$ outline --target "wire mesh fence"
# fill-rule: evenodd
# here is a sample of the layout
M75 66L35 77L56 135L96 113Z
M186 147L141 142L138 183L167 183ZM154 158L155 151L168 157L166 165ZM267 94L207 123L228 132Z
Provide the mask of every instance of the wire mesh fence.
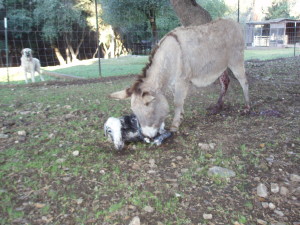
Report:
M131 66L127 73L137 73L148 59L135 57L121 61L118 57L128 55L148 55L156 43L169 31L180 24L175 15L170 4L159 5L159 9L154 17L152 10L144 9L140 12L140 18L136 18L136 23L132 22L123 27L111 26L104 23L101 5L99 1L78 1L77 5L72 0L43 0L39 1L31 0L0 0L0 83L6 83L19 77L20 83L24 82L23 72L20 68L21 62L21 50L30 47L33 51L33 56L39 59L44 70L81 77L99 77L98 67L100 61L96 59L101 56L101 63L104 76L121 75L124 70L120 69L120 73L113 73L120 66ZM251 49L259 49L270 50L269 55L274 54L273 58L300 55L300 21L285 21L284 27L278 27L266 24L248 24L244 25L246 48ZM257 56L249 54L248 58L257 58ZM114 63L108 58L116 58ZM100 16L96 15L99 10ZM125 16L129 17L131 12Z

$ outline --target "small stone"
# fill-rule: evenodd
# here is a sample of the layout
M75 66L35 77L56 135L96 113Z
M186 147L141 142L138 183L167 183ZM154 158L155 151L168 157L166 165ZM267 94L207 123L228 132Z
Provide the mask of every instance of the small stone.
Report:
M142 209L145 211L149 213L150 213L154 212L154 208L153 208L150 206L146 206Z
M182 156L178 156L175 158L179 161L183 159L183 157Z
M205 169L202 167L200 167L196 169L196 172L201 172Z
M129 224L130 225L140 225L141 223L140 222L140 218L137 216L133 218Z
M134 211L138 208L137 207L133 205L128 205L128 209Z
M289 192L289 190L285 187L284 186L280 188L280 194L284 196L287 196Z
M26 136L26 131L22 130L23 131L19 131L16 133L20 136Z
M175 193L175 197L180 198L182 197L182 195L178 193Z
M146 173L151 174L156 174L156 171L154 170L150 170Z
M267 202L262 202L262 206L264 209L269 208L269 203Z
M254 181L259 182L260 181L260 177L254 177Z
M213 214L205 214L204 212L203 217L205 220L211 220L213 216L211 215Z
M150 159L149 162L150 166L151 165L155 164L155 160L154 159Z
M21 115L27 115L31 114L31 111L22 111L18 113Z
M46 206L46 204L39 203L35 203L34 206L37 208L42 208Z
M210 145L205 143L199 143L198 146L203 150L209 150L210 149Z
M69 182L71 179L71 177L63 177L62 180L66 182Z
M155 160L154 159L150 159L149 162L151 168L157 167L156 163L155 165Z
M290 180L294 182L300 182L300 176L296 174L290 174Z
M228 178L236 176L236 173L233 171L229 169L216 166L213 167L208 170L208 175L211 176L219 176L224 178Z
M187 173L189 170L190 169L184 168L182 170L181 168L181 173Z
M298 195L300 195L300 187L297 187L293 192ZM300 225L300 224L299 223L299 225Z
M83 203L83 199L81 198L80 198L76 200L76 203L79 205Z
M271 210L273 210L277 207L272 203L268 203L270 204L268 205Z
M134 163L132 165L132 169L135 170L139 170L140 168L140 166L138 164Z
M4 134L0 133L0 139L5 139L9 138L9 135Z
M71 114L67 114L66 116L65 114L65 118L64 116L65 120L69 120L73 118L75 116Z
M60 158L56 160L57 163L61 163L65 162L66 159L62 158Z
M70 105L66 105L62 108L68 109L72 109L72 107Z
M274 193L278 193L279 191L279 185L276 183L271 183L271 192Z
M79 151L77 150L72 152L73 156L78 156L79 155Z
M257 194L259 197L266 198L268 195L267 188L264 184L260 183L257 187Z
M268 223L266 221L259 219L257 219L257 223L261 225L267 225Z
M209 143L209 147L212 149L215 149L216 144L214 143Z
M274 214L275 212L278 216L283 217L284 215L284 213L283 212L278 210L274 210Z
M274 157L275 156L271 155L265 159L270 163L273 163L274 161Z

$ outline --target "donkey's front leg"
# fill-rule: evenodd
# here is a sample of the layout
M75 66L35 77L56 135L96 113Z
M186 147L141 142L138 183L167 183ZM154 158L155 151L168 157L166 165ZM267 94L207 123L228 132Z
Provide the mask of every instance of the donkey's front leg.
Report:
M174 112L174 116L172 124L170 129L172 132L176 132L178 129L180 125L183 118L184 110L183 105L184 107L184 102L188 92L188 83L183 82L175 85L174 102L175 109Z
M176 132L178 129L183 119L183 117L184 111L182 106L182 108L180 107L176 107L175 110L175 112L172 124L170 130L172 132Z

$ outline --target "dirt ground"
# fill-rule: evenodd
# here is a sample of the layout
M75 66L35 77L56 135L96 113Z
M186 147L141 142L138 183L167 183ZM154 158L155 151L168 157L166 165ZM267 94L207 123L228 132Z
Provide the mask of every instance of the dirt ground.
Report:
M13 224L77 224L73 214L82 207L92 211L96 204L100 204L102 209L108 208L115 199L130 199L117 210L107 211L104 217L87 216L86 224L129 224L134 217L138 217L142 224L156 225L163 224L278 224L300 225L300 57L265 61L249 61L245 63L250 86L251 111L250 115L243 115L243 98L237 81L232 77L223 112L217 115L209 115L205 109L216 102L220 88L218 83L202 90L192 89L185 105L186 115L179 132L159 148L136 144L129 144L122 153L114 153L107 163L111 165L118 165L121 171L127 171L124 181L121 174L115 173L115 179L131 187L135 187L135 192L127 188L116 193L109 192L95 201L93 192L88 182L108 172L107 168L78 179L71 178L65 182L67 185L71 183L77 185L77 192L82 194L83 203L78 204L59 217L56 214L61 206L61 201L56 203L43 196L44 192L39 195L39 202L49 202L50 207L48 220L43 220L41 215L29 210L37 210L38 206L33 209L27 206L23 220L15 220ZM94 84L98 82L117 82L124 79L134 79L133 76L87 80L61 81L50 81L41 85L51 87ZM237 175L231 178L208 177L207 170L214 165L232 169ZM109 142L97 143L97 147L112 152L113 148ZM267 196L259 196L256 189L261 183L267 188ZM0 151L4 151L12 142L8 139L2 139ZM6 128L8 117L2 116L0 122ZM59 183L55 184L50 182L53 188L64 188ZM34 88L42 84L30 84L27 88ZM170 124L171 116L166 122ZM153 193L149 197L146 193ZM19 199L19 204L24 203Z

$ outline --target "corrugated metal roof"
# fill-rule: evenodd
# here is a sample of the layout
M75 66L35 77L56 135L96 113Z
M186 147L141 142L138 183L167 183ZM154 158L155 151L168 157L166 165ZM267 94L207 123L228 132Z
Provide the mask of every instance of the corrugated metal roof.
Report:
M300 22L300 20L297 20L285 18L276 18L278 19L274 19L263 21L252 21L245 23L248 24L259 25L270 24L274 23L287 22Z

